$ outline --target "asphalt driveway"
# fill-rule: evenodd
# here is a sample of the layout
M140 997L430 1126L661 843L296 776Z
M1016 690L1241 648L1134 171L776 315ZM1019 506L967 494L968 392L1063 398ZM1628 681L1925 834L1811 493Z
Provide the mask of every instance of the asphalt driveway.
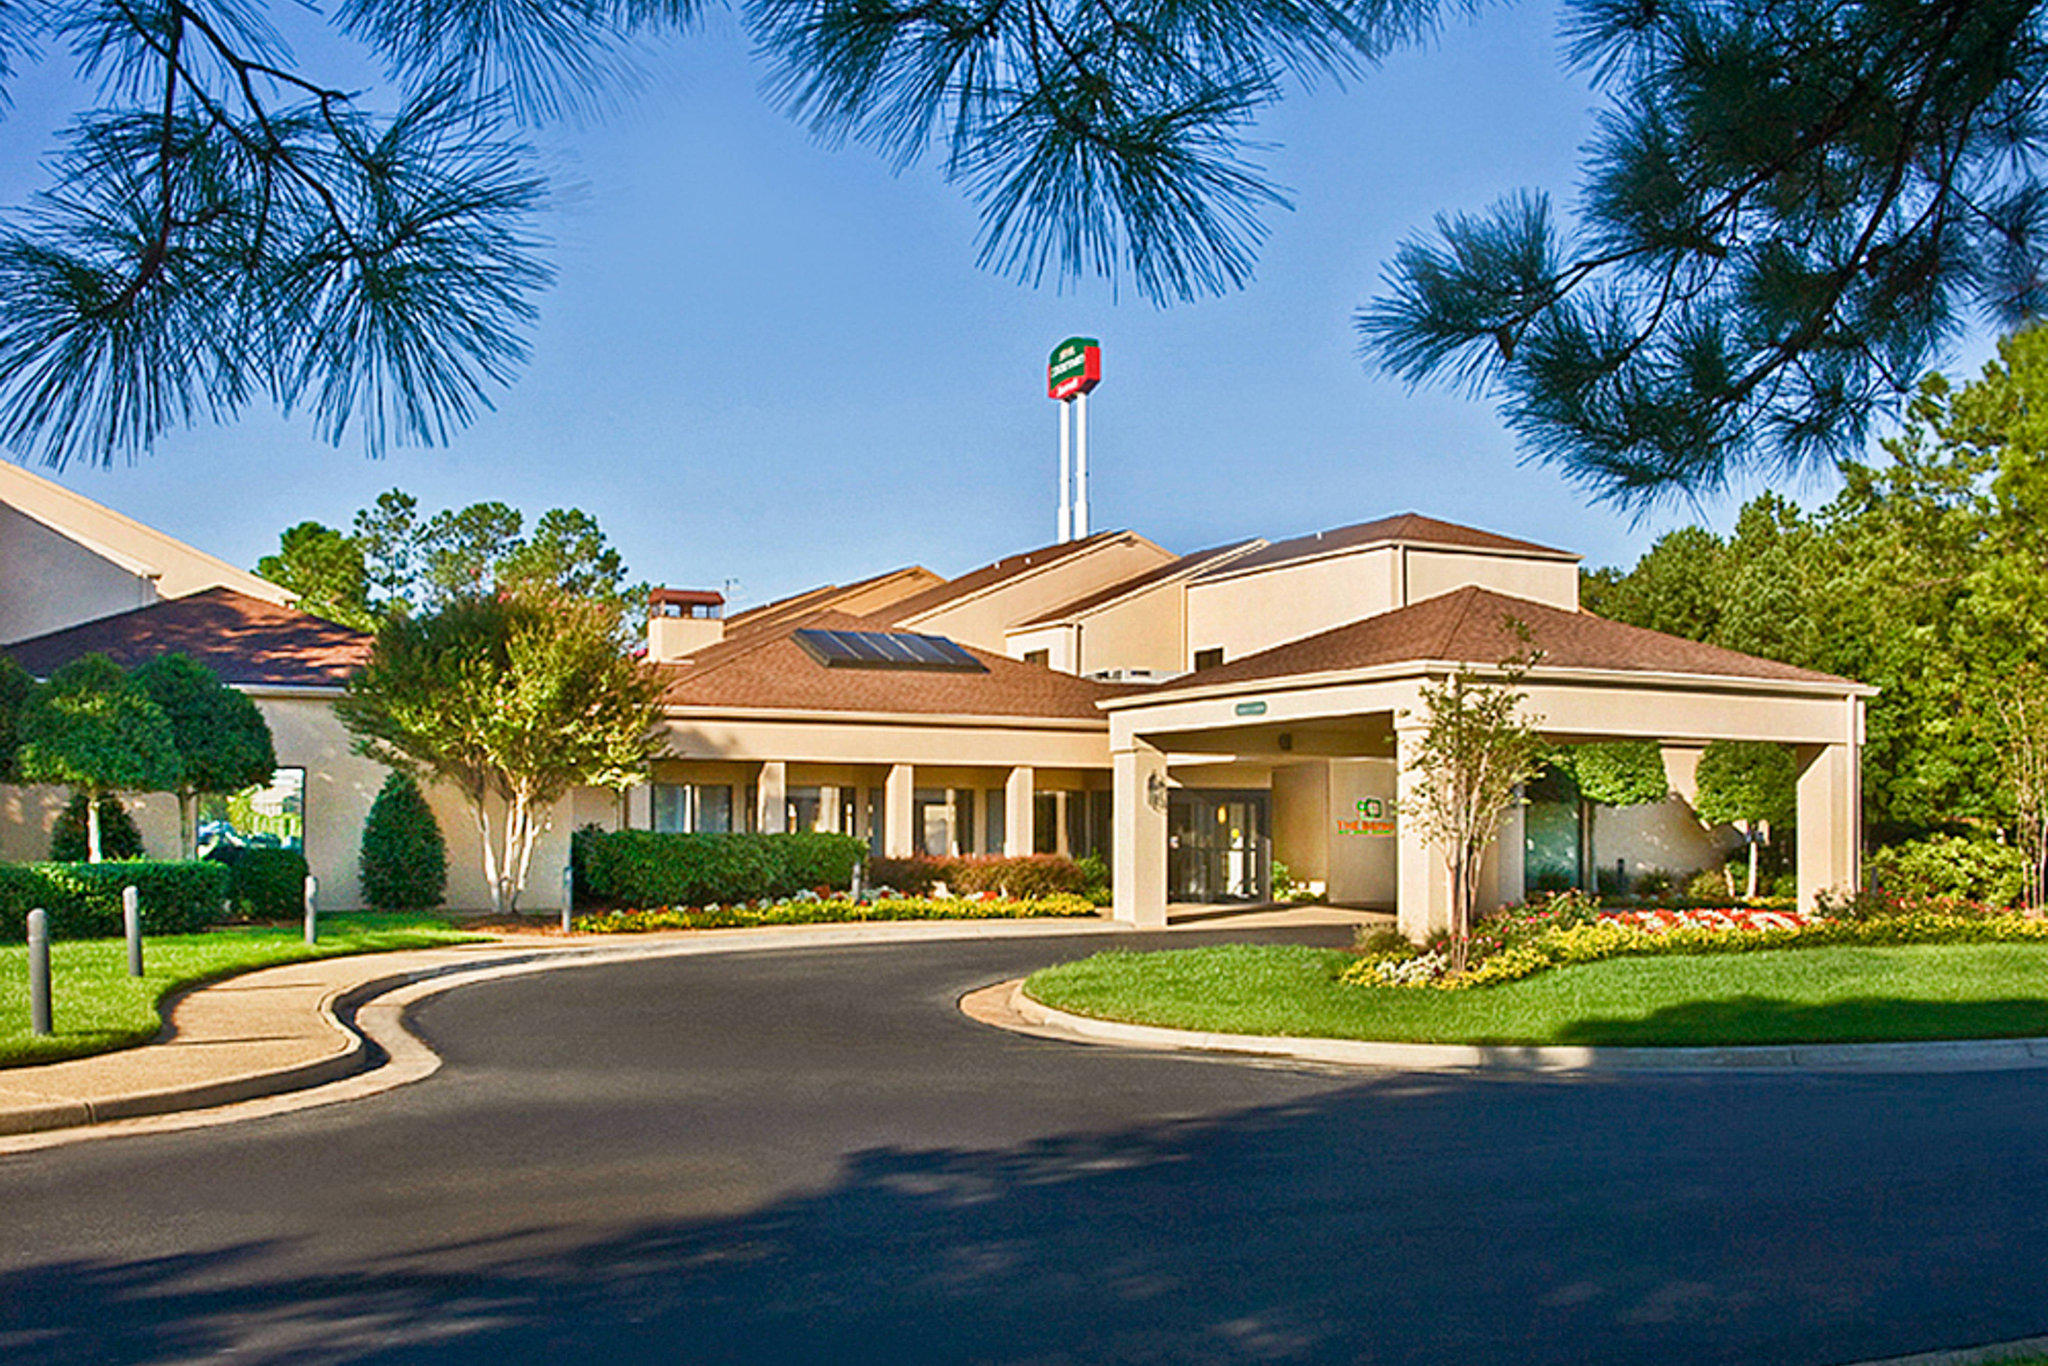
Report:
M448 1064L430 1081L355 1103L220 1128L126 1138L0 1158L0 1359L12 1361L697 1361L1827 1363L2048 1333L2048 1077L2032 1072L1898 1078L1711 1076L1488 1080L1347 1073L1065 1045L988 1030L953 1009L961 992L1103 944L1079 938L933 944L626 962L480 984L428 1002L415 1023Z

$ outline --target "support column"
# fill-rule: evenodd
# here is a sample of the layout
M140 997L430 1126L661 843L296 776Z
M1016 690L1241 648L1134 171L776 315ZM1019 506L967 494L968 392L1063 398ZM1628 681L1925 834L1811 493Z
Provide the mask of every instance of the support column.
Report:
M1115 751L1112 756L1113 832L1112 881L1114 918L1144 928L1163 928L1166 923L1167 891L1166 882L1167 788L1165 756L1160 750L1135 740L1131 749Z
M1035 771L1030 765L1011 768L1004 789L1005 815L1004 831L1005 843L1004 854L1010 857L1023 857L1033 854L1035 837Z
M1421 811L1422 776L1410 768L1424 732L1418 727L1401 727L1396 729L1397 921L1399 930L1417 943L1449 925L1449 877L1439 850L1421 835L1418 822L1409 813Z
M914 767L908 763L890 766L884 790L883 829L883 848L885 857L898 858L911 857L916 851L916 833L912 828L914 812Z
M625 829L651 830L653 826L652 803L652 785L648 783L636 783L625 789Z
M763 833L784 833L787 827L786 790L786 764L782 761L767 761L762 764L758 781L757 796L756 829Z
M819 828L822 833L841 833L841 789L835 785L821 786L819 799L820 805Z
M1054 793L1054 818L1055 824L1053 853L1062 857L1070 857L1068 810L1070 794L1065 790L1059 790Z
M1800 747L1794 753L1800 769L1797 784L1797 848L1798 908L1805 913L1815 911L1820 892L1853 890L1860 882L1861 807L1859 747L1853 744Z

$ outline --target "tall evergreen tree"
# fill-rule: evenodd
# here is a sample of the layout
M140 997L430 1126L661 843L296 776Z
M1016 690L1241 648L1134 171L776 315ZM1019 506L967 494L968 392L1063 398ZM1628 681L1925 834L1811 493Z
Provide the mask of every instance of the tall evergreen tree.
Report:
M395 770L385 779L365 821L359 855L359 869L363 896L370 906L381 911L424 910L441 904L446 896L447 860L444 838L429 803L410 774Z

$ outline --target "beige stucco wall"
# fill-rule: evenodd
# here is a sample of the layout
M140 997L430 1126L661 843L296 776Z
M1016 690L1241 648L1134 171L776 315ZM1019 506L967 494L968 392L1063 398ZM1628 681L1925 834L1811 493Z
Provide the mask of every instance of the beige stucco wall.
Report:
M1010 627L1040 617L1064 605L1173 561L1174 555L1142 537L1127 532L1093 547L1060 557L1042 567L1014 575L988 589L897 623L903 629L940 635L993 652L1005 652L1005 636Z
M1079 660L1075 647L1078 632L1073 624L1056 623L1043 626L1006 633L1004 652L1011 658L1021 660L1034 651L1046 651L1046 666L1065 673L1080 673Z
M1579 568L1575 561L1452 551L1413 546L1406 548L1404 606L1475 584L1511 596L1530 599L1568 610L1578 609Z
M0 591L0 643L17 641L157 602L157 586L150 578L50 529L44 524L0 502Z
M1221 647L1226 662L1397 606L1398 564L1393 546L1376 546L1316 559L1297 561L1188 584L1186 594L1186 653L1178 667L1191 669L1195 652Z
M118 569L130 579L154 580L156 594L169 599L220 586L281 605L292 601L289 592L225 561L198 550L10 462L0 461L0 507L10 510L14 517L0 523L0 582L9 590L0 597L0 642L36 632L9 633L4 615L26 598L54 596L41 610L54 612L58 620L39 629L50 630L147 603L151 598L125 601L100 611L95 582L71 577L81 571L85 561L66 559L61 576L50 579L45 593L22 592L22 585L38 581L17 576L8 542L24 538L12 529L16 518L38 524L48 533L69 541L103 564Z
M1738 838L1730 827L1705 828L1684 801L1674 796L1663 801L1624 808L1596 807L1593 818L1593 854L1596 867L1612 871L1620 860L1631 880L1651 871L1668 872L1682 879L1702 869L1720 865Z

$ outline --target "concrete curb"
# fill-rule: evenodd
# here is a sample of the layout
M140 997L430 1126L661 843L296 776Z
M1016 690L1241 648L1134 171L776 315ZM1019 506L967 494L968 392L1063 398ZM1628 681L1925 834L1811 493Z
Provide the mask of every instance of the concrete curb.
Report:
M405 1028L403 1015L412 1004L456 987L559 968L673 957L941 941L969 938L1024 938L1126 933L1129 927L1108 920L912 921L673 932L655 935L519 945L498 941L503 953L392 972L392 954L370 954L318 961L362 966L366 975L324 991L314 1009L333 1041L332 1051L293 1064L165 1087L151 1087L96 1100L54 1099L47 1104L0 1107L0 1154L125 1133L199 1127L357 1099L422 1079L437 1070L441 1060ZM192 989L175 1004L231 983L246 988L266 977L308 967L304 962L253 971ZM155 1044L43 1066L56 1067L128 1058L162 1046L176 1031L169 1025ZM8 1069L4 1075L21 1090L32 1087L38 1067ZM386 1055L383 1064L370 1068L370 1042ZM492 945L472 945L467 952L489 955Z
M1537 1074L1753 1071L1873 1075L1997 1071L2048 1068L2048 1038L1812 1045L1697 1047L1598 1047L1444 1045L1264 1036L1184 1030L1103 1020L1052 1008L1026 995L1021 978L964 997L960 1006L973 1017L998 1027L1015 1028L1000 1017L1006 1012L1037 1036L1139 1048L1274 1057L1321 1064L1412 1071L1466 1071Z

